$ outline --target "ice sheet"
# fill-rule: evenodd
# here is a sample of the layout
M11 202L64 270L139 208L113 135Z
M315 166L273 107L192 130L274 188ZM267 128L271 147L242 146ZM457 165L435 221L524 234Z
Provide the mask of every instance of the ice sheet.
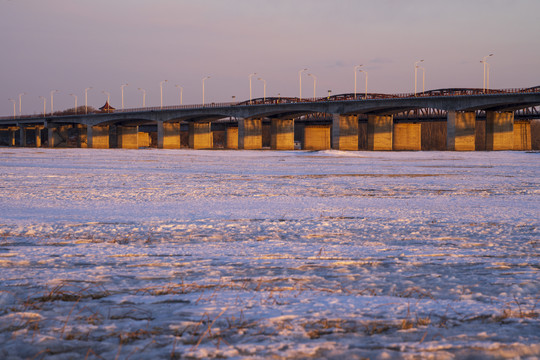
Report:
M539 284L540 152L409 152L124 150L0 148L0 358L127 358L307 358L463 358L532 358L540 356Z

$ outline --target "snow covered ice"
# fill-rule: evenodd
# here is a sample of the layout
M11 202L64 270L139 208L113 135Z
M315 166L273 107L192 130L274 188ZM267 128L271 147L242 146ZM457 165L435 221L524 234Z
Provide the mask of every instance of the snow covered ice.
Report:
M540 202L540 152L318 152L58 149L0 148L0 359L24 359L263 358L413 358L505 358L538 359L540 355Z

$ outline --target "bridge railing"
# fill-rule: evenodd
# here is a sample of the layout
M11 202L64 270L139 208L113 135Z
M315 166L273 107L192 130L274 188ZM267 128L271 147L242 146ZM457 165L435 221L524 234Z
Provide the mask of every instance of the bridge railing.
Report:
M20 119L22 118L26 119L41 118L47 117L42 114L34 114L30 115L20 115L12 116L14 115L8 116L4 116L0 117L0 120ZM50 116L52 115L47 115Z
M112 112L118 113L119 112L131 112L154 111L161 111L170 110L189 109L210 108L221 107L225 107L234 105L236 103L228 102L222 102L220 103L211 103L202 105L202 104L179 105L150 107L131 108L123 109L116 109Z
M464 88L462 89L442 89L413 93L388 94L376 93L357 93L341 94L325 97L300 99L292 97L268 98L251 99L251 101L233 102L225 102L201 104L177 105L170 106L144 107L120 109L116 109L110 112L119 113L127 113L149 111L164 111L169 110L192 109L211 108L235 106L249 106L306 102L341 101L374 100L380 99L422 97L487 95L525 93L535 93L540 92L540 86L527 88L493 89ZM79 114L72 113L59 112L52 114L41 114L6 116L0 117L0 120L23 119L34 119L52 117L86 115L81 113ZM92 112L91 114L106 114L109 112Z

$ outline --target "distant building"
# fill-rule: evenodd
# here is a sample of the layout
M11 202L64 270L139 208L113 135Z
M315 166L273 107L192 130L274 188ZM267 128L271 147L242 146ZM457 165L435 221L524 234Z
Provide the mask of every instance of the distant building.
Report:
M106 113L114 112L115 108L111 106L108 102L107 100L105 104L105 105L99 108L100 111L103 112L108 112Z

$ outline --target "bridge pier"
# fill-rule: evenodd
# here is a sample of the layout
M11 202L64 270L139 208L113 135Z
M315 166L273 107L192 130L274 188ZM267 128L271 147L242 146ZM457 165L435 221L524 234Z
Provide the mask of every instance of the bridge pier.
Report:
M40 125L36 126L35 127L35 146L38 148L42 146L41 136L41 132L43 128L43 126L38 126Z
M87 128L87 148L92 148L109 149L109 126L105 125L92 126L88 125Z
M26 147L27 141L27 130L25 126L24 125L20 125L19 128L19 146L22 147Z
M514 139L513 150L532 150L531 122L527 121L514 121Z
M332 148L336 150L358 150L358 136L359 130L358 119L358 115L349 115L333 114L332 131Z
M490 151L499 150L514 150L514 112L504 112L486 111L486 150Z
M50 126L47 127L48 135L47 137L48 141L48 146L49 148L53 148L56 146L55 135L55 128Z
M138 126L117 126L117 147L125 149L139 149L138 136Z
M368 150L377 151L391 151L393 148L393 115L368 115Z
M77 131L77 147L80 148L87 148L88 146L87 127L87 126L82 124L78 124L76 125Z
M225 148L228 149L238 149L238 127L234 126L228 126L226 127L226 131L225 138L226 136L225 143Z
M180 130L181 128L180 123L174 123L168 122L158 121L157 126L157 133L158 149L180 149L181 145L181 135Z
M150 147L152 142L150 134L151 133L139 131L141 132L138 132L138 146L141 147Z
M213 135L211 129L211 122L189 122L189 148L194 149L209 149L213 148Z
M262 119L238 119L238 148L246 150L257 150L262 149Z
M11 146L16 146L17 143L16 140L17 131L21 129L17 127L14 127L10 129L11 135Z
M19 129L16 127L9 127L7 128L8 134L8 140L9 146L16 146L16 131Z
M326 150L331 148L331 139L330 137L331 127L327 125L304 125L302 148L304 150Z
M294 119L272 119L270 133L271 131L271 146L270 146L272 150L294 150Z
M417 123L395 123L393 129L393 150L400 151L421 151L421 124Z
M467 112L450 110L447 115L447 150L454 151L475 151L476 116L474 112Z

